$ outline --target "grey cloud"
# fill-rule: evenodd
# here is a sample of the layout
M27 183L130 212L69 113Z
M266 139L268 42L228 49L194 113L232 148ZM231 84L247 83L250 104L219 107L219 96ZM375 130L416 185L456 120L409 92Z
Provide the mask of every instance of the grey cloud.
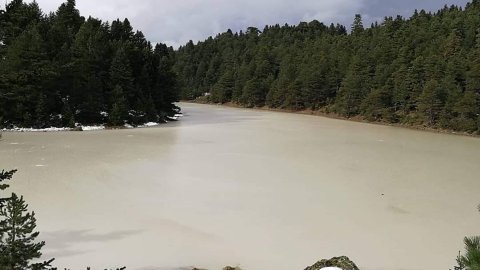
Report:
M419 10L436 11L441 8L445 5L455 5L464 7L468 1L466 0L420 0L422 1L414 0L407 0L397 1L387 0L389 1L381 0L367 0L368 4L363 7L359 12L366 15L370 18L370 22L377 20L382 20L386 16L392 16L401 15L404 17L410 17L413 13L415 9Z
M436 10L447 4L452 4L464 6L467 2L466 0L400 0L258 0L180 0L174 1L168 0L77 0L77 5L84 17L90 15L106 20L129 18L134 27L143 31L149 40L153 42L163 42L175 46L184 44L191 39L195 41L201 40L230 28L234 31L245 29L249 26L254 26L261 29L265 25L290 23L288 24L296 24L301 21L309 21L315 19L327 23L340 23L348 26L357 12L364 15L366 25L385 16L393 16L399 14L403 16L410 16L414 9ZM62 0L36 0L45 12L53 11L61 4Z

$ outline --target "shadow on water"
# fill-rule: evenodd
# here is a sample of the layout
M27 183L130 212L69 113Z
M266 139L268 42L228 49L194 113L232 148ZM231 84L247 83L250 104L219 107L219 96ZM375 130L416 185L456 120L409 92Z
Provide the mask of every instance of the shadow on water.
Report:
M95 233L90 230L61 230L63 231L47 232L42 233L42 240L47 243L46 250L44 253L45 257L53 257L57 258L73 256L88 253L88 250L77 250L73 248L79 244L101 242L107 242L118 241L142 233L140 230L133 230L115 231L103 234L99 233Z

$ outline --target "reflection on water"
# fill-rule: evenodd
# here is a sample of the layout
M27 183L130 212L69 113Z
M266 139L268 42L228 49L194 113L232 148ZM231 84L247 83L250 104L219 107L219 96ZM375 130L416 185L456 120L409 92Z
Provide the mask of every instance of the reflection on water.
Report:
M85 269L86 265L100 269L125 265L130 269L179 269L190 266L218 269L226 265L239 265L248 270L274 269L278 270L301 269L319 259L341 255L348 255L364 269L450 269L462 244L463 236L480 234L480 217L476 212L480 187L480 139L446 135L299 115L189 104L182 104L185 118L156 128L110 131L50 133L6 133L0 144L0 168L19 168L12 190L24 195L37 216L42 239L47 241L45 255L56 257L58 268Z

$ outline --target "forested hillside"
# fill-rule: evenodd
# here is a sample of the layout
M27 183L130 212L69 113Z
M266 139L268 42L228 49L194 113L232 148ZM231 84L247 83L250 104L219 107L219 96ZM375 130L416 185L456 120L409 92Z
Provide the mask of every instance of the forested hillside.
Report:
M317 21L291 26L266 26L262 31L252 27L245 32L235 33L229 31L196 44L190 42L178 50L174 69L178 73L181 86L181 99L194 99L209 93L208 101L218 103L232 102L248 107L267 107L297 110L312 109L348 117L360 116L368 120L411 125L418 125L478 133L480 118L480 1L475 0L463 8L453 6L444 8L435 13L417 11L408 19L400 17L386 17L383 22L364 27L361 16L357 14L349 32L345 26L335 25L327 26Z
M350 30L341 25L325 25L317 21L291 26L267 26L262 30L252 27L241 33L229 31L196 44L190 42L176 51L163 44L151 45L140 31L134 32L128 20L117 20L109 23L93 18L83 18L75 7L75 0L69 0L60 6L55 13L44 14L35 2L26 4L21 0L12 0L0 13L0 127L20 126L41 128L49 126L73 126L77 123L123 125L125 120L134 125L152 121L161 121L174 112L178 88L182 99L194 99L209 93L208 101L218 103L232 102L248 107L267 107L296 110L308 109L350 117L362 117L369 120L472 132L479 132L480 121L480 0L474 0L463 9L455 6L444 8L435 13L415 12L410 19L387 17L383 22L364 27L361 16L356 16Z
M146 40L141 31L134 32L128 20L117 20L109 23L90 17L86 19L80 15L75 6L75 0L69 0L60 6L55 13L44 15L36 2L26 4L21 0L13 0L6 5L5 10L0 10L0 127L20 126L41 128L53 126L68 126L73 127L75 123L90 124L109 124L115 126L123 125L125 120L132 125L153 121L163 121L168 114L174 113L175 107L171 104L177 99L176 90L176 78L171 69L174 63L174 50L161 43L154 46Z

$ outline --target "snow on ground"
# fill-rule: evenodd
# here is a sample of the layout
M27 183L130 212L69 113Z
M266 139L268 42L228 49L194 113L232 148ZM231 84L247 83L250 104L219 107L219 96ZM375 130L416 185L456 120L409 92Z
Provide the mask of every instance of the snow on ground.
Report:
M70 128L61 128L53 127L41 129L27 128L21 128L15 127L11 129L0 129L0 131L5 132L54 132L71 131L74 129ZM83 131L89 131L104 130L106 126L78 126L81 127Z
M137 126L140 128L151 127L158 126L161 124L154 122L147 122L149 123L145 123L144 125Z
M9 131L20 132L51 132L68 131L72 129L68 128L60 128L52 127L43 129L25 128L21 128L15 127L12 129L1 129L0 131L4 131L5 132Z
M41 129L27 128L23 128L15 127L11 129L0 129L0 132L50 132L71 131L75 129L69 128L61 128L53 127ZM104 130L107 128L103 125L97 126L82 126L78 124L77 123L77 128L80 127L82 128L82 131L93 131ZM136 126L139 128L143 128L159 126L161 124L159 123L153 122L149 122L142 125ZM170 120L177 120L184 116L182 115L184 114L175 114L174 116L170 117L167 118ZM128 129L136 128L131 125L127 124L126 124L123 126Z
M326 268L321 268L321 270L343 270L341 268L335 267L324 267Z
M105 126L81 126L83 132L84 131L93 131L104 130L105 128Z
M173 120L177 120L181 118L182 116L183 118L183 114L175 114L175 115L171 117L167 117L168 119Z

